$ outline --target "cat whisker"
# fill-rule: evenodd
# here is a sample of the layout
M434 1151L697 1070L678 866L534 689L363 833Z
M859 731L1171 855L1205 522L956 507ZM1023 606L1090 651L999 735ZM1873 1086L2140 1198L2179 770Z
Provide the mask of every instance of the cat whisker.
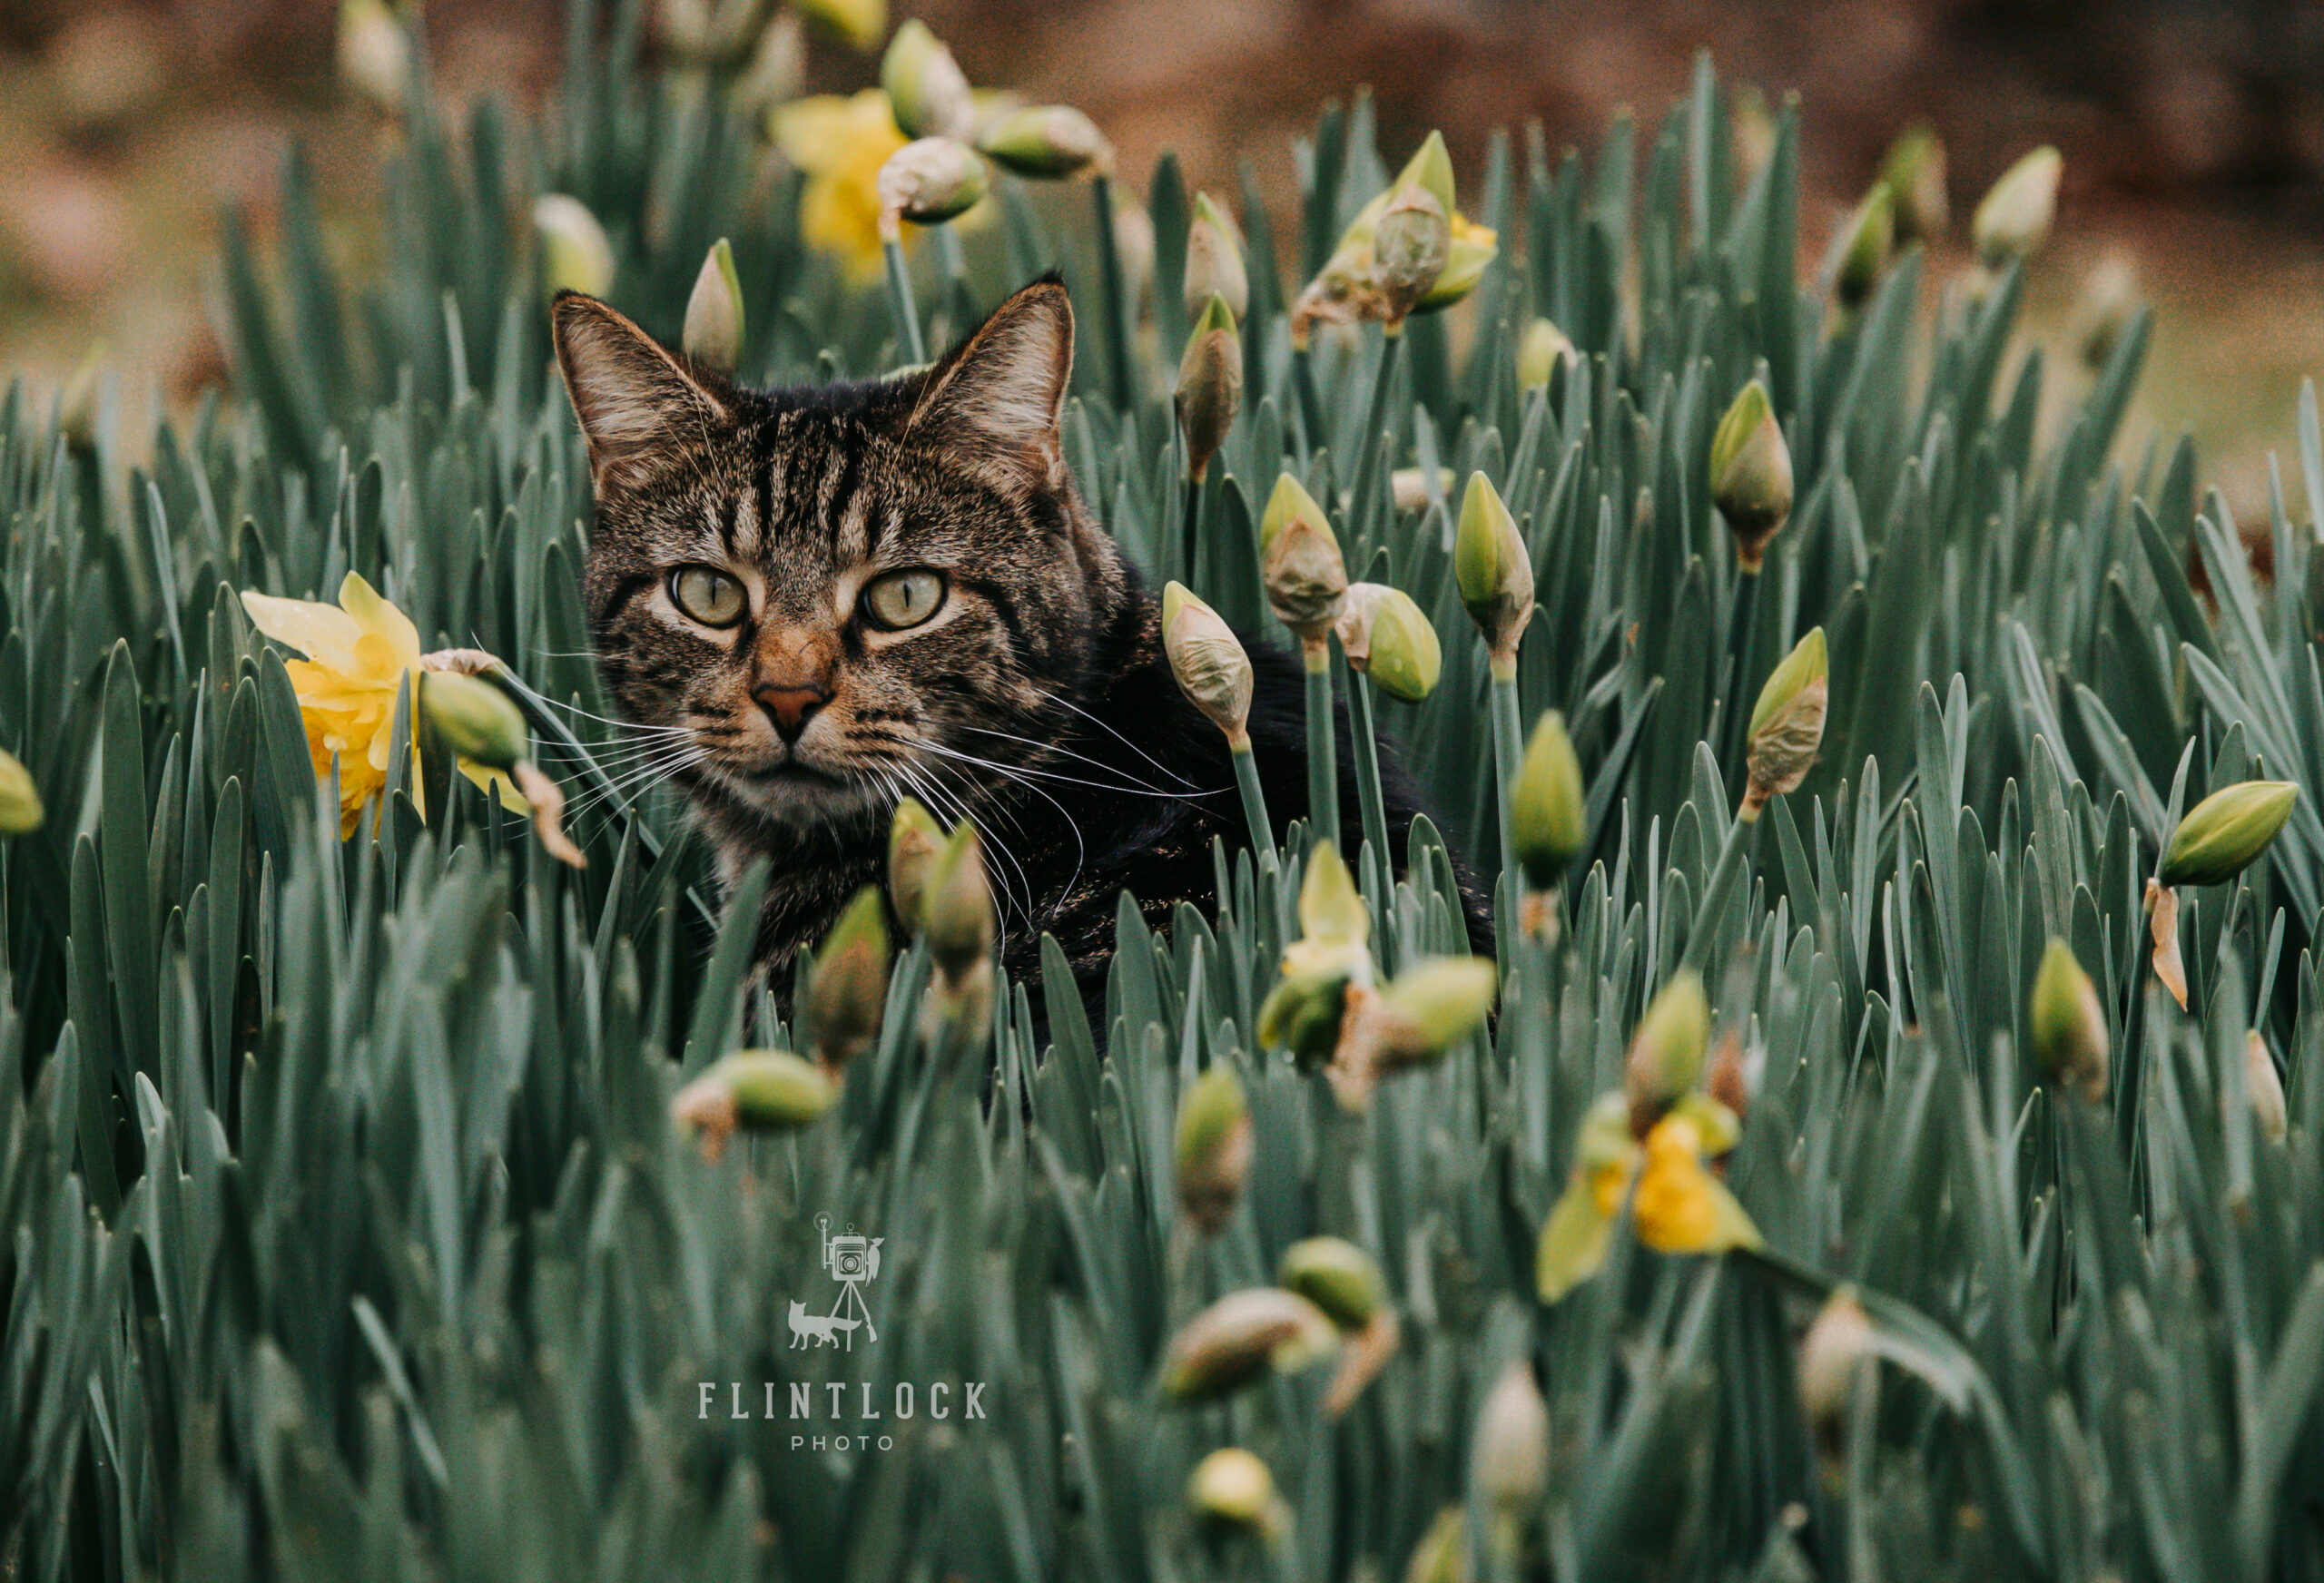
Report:
M1182 774L1162 763L1112 724L1095 713L1059 693L1036 689L1039 695L1047 702L1056 703L1097 725L1129 748L1162 773L1183 785L1190 786L1194 783Z
M932 742L921 741L912 744L922 751L970 763L998 772L1035 777L1118 794L1146 796L1193 802L1224 794L1229 787L1187 792L1171 792L1147 787L1115 785L1024 765L1007 765Z
M1147 782L1132 781L1118 766L1053 742L1043 742L994 728L963 724L958 729L1017 743L1031 748L1043 754L1053 754L1074 760L1116 775L1145 793L1162 796L1187 795L1167 792ZM1191 787L1193 783L1183 777L1176 777L1183 784Z

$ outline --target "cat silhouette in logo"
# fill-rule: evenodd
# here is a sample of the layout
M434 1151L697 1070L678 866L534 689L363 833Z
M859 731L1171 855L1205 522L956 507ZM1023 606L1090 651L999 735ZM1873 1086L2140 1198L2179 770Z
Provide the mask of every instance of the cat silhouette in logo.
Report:
M841 1332L852 1332L860 1322L853 1319L811 1315L805 1310L803 1303L794 1299L789 1303L788 1323L792 1335L791 1349L795 1350L813 1345L839 1345Z

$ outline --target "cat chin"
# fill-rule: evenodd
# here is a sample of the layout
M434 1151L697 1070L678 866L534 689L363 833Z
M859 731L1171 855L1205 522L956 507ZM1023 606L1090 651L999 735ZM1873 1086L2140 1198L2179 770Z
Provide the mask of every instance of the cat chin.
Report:
M886 819L886 804L878 787L806 766L786 764L741 772L716 771L714 777L720 790L763 822L802 832L862 822L877 823Z

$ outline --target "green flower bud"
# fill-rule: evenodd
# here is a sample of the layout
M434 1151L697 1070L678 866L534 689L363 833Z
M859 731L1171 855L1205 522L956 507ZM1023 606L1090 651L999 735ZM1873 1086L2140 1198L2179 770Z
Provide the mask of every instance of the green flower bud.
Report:
M1156 246L1155 230L1149 211L1117 191L1113 238L1122 270L1125 300L1134 304L1139 301L1153 272Z
M497 685L474 676L453 672L421 672L419 676L419 703L432 725L458 757L495 769L508 770L529 757L529 734L524 717L513 701Z
M1395 507L1401 512L1416 514L1426 509L1431 500L1428 477L1421 467L1397 468L1390 474L1391 491ZM1451 468L1440 467L1437 470L1436 491L1439 496L1450 497L1456 481L1456 476Z
M106 348L103 340L93 343L59 394L56 422L57 429L74 451L85 453L94 448L99 404L100 386Z
M1761 565L1767 543L1787 520L1793 503L1794 478L1790 454L1764 384L1754 379L1738 396L1714 434L1709 458L1709 477L1713 500L1736 538L1738 566L1755 573Z
M2102 370L2141 310L2142 297L2137 268L2126 253L2110 249L2084 276L2073 312L2082 359L2093 370Z
M1254 670L1244 646L1226 622L1206 604L1174 580L1164 590L1162 615L1163 643L1174 674L1187 697L1236 746L1247 742L1246 724L1254 690Z
M1359 1332L1368 1325L1385 1303L1384 1283L1376 1262L1359 1246L1338 1237L1322 1236L1297 1241L1285 1250L1278 1264L1277 1284L1311 1301L1343 1332Z
M1547 1407L1525 1361L1514 1359L1503 1368L1480 1410L1472 1449L1472 1477L1474 1489L1500 1513L1513 1515L1536 1508L1547 1493L1550 1464L1550 1420Z
M1314 941L1363 945L1368 940L1371 917L1351 874L1331 840L1319 841L1308 862L1302 883L1297 908L1304 936Z
M1531 885L1544 891L1555 886L1583 845L1587 831L1587 801L1578 759L1559 712L1545 712L1534 729L1511 787L1511 821L1516 853Z
M1828 661L1824 632L1820 626L1810 630L1770 674L1754 707L1748 733L1747 757L1748 782L1740 817L1753 820L1771 797L1796 790L1816 762L1828 710Z
M1491 482L1481 470L1471 475L1462 504L1454 550L1454 569L1462 600L1476 623L1496 667L1513 667L1518 644L1533 611L1534 576L1528 551L1513 518Z
M1229 1447L1209 1452L1196 1466L1188 1482L1187 1501L1196 1514L1207 1521L1265 1531L1275 1528L1283 1509L1269 1470L1258 1457L1241 1448Z
M1230 218L1213 202L1207 193L1196 193L1189 231L1183 281L1184 302L1189 320L1200 317L1212 296L1223 298L1235 319L1239 320L1247 310L1248 280L1242 248Z
M2110 1038L2106 1017L2093 982L2064 941L2053 937L2047 943L2034 982L2029 1009L2029 1022L2034 1046L2044 1070L2058 1080L2071 1085L2093 1104L2104 1098L2109 1073Z
M1253 1155L1253 1136L1246 1092L1232 1069L1223 1064L1211 1066L1186 1091L1181 1101L1175 1134L1174 1155L1178 1201L1188 1219L1206 1234L1215 1234L1230 1216L1248 1178Z
M1449 215L1449 238L1445 261L1413 311L1418 313L1440 311L1470 295L1498 255L1497 234L1492 229L1472 223L1456 212Z
M2206 798L2182 818L2165 851L2160 878L2169 886L2221 884L2232 879L2266 850L2288 820L2298 795L2298 787L2291 782L2246 782L2231 785Z
M1323 642L1336 619L1349 583L1337 542L1323 510L1295 477L1282 473L1264 513L1261 526L1261 571L1263 583L1272 611L1305 644Z
M1418 703L1432 692L1442 673L1442 651L1433 628L1414 601L1400 589L1375 583L1349 584L1334 627L1349 664L1392 696L1405 702Z
M1803 1339L1797 1360L1797 1381L1803 1414L1820 1450L1829 1460L1845 1446L1845 1427L1857 1373L1876 1360L1876 1335L1868 1315L1849 1286L1836 1287L1818 1312Z
M394 113L402 111L409 94L412 73L411 41L402 23L383 0L341 0L336 47L337 64L341 78L380 109Z
M44 819L44 809L34 783L26 767L13 754L0 749L0 837L11 837L28 833L39 828Z
M1709 1034L1709 1011L1701 978L1692 968L1683 968L1672 975L1649 1006L1636 1029L1625 1061L1625 1088L1634 1133L1642 1134L1648 1125L1694 1086L1703 1068Z
M537 199L534 210L535 228L542 245L542 276L550 290L568 290L601 298L610 290L615 270L614 256L604 230L591 211L578 200L563 193L549 193Z
M965 140L973 129L976 113L969 83L948 47L917 17L899 25L881 60L881 84L887 93L897 125L908 140L938 137Z
M1460 1505L1449 1505L1441 1509L1413 1550L1403 1574L1403 1583L1471 1583L1465 1544L1465 1512Z
M1285 1051L1303 1065L1329 1059L1336 1047L1345 1017L1346 991L1353 979L1351 953L1344 949L1337 953L1340 966L1336 971L1319 961L1286 973L1271 989L1260 1006L1256 1031L1262 1048Z
M1224 298L1214 293L1196 324L1182 358L1176 399L1177 418L1186 439L1188 477L1199 483L1205 477L1208 464L1223 444L1239 411L1244 375L1241 343L1232 311Z
M1577 355L1571 342L1553 322L1544 317L1531 320L1521 338L1516 361L1516 372L1520 388L1527 389L1546 387L1557 365L1572 361Z
M1449 153L1440 131L1433 130L1390 186L1391 192L1407 186L1418 186L1431 195L1446 215L1452 213L1456 206L1454 177Z
M1436 1058L1482 1028L1491 1013L1498 991L1498 971L1492 959L1471 956L1429 959L1406 968L1383 988L1378 1002L1381 1017L1380 1065L1388 1067Z
M991 955L997 937L996 913L974 824L964 820L956 827L936 856L926 884L924 937L940 972L950 980L958 980Z
M1994 184L1979 204L1973 218L1973 234L1978 258L1988 269L1998 269L2011 261L2030 256L2046 237L2053 219L2063 162L2056 148L2043 145L2020 158Z
M1396 190L1375 223L1374 247L1375 281L1381 295L1386 321L1392 329L1412 312L1433 285L1448 261L1451 241L1449 211L1423 188L1414 183Z
M743 333L744 315L743 298L728 239L721 237L709 251L690 295L684 317L682 347L687 356L718 372L732 374L737 364Z
M908 929L919 931L924 925L925 900L931 885L935 862L945 846L946 833L929 810L915 798L901 798L892 821L888 859L889 891L896 914Z
M2244 1046L2246 1092L2253 1118L2262 1137L2271 1144L2281 1144L2287 1136L2288 1121L2285 1092L2272 1056L2264 1037L2257 1029L2248 1030Z
M995 162L1020 176L1038 179L1055 179L1073 175L1095 164L1101 172L1111 164L1112 149L1086 114L1068 106L1026 107L1001 116L984 130L977 143L980 150Z
M1161 1393L1172 1401L1198 1401L1223 1396L1269 1372L1292 1372L1330 1356L1340 1339L1328 1316L1305 1297L1275 1287L1244 1289L1224 1296L1184 1326L1169 1343L1161 1377Z
M887 31L887 0L793 0L797 9L858 51L869 52Z
M883 1021L891 952L882 897L875 886L862 889L818 949L811 969L802 1008L818 1060L828 1070L838 1072L871 1044Z
M805 1126L820 1117L836 1100L838 1088L818 1067L789 1052L762 1049L735 1052L718 1060L673 1098L673 1119L700 1135L704 1157L715 1162L737 1126L755 1130L787 1130Z
M1834 276L1834 291L1837 299L1845 308L1855 309L1869 299L1886 269L1895 242L1895 201L1886 182L1877 181L1841 229L1844 238Z
M922 225L939 224L956 218L980 202L988 191L988 171L983 158L965 144L947 137L927 137L910 143L891 154L880 170L876 182L884 229L901 220Z
M1915 123L1904 129L1888 151L1881 165L1880 179L1894 195L1896 239L1898 242L1929 241L1942 236L1949 221L1945 149L1942 142L1927 123Z

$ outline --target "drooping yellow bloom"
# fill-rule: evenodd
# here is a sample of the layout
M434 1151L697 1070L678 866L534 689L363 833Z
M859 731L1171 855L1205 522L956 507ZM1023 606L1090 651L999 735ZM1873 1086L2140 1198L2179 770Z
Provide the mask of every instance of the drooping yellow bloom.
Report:
M868 88L851 95L814 95L776 106L770 113L772 136L787 159L808 177L802 195L801 225L808 243L841 258L854 276L866 277L881 267L879 172L890 157L905 144L884 89Z
M1647 1131L1642 1145L1629 1132L1630 1102L1619 1091L1601 1097L1584 1120L1573 1175L1544 1224L1537 1250L1537 1286L1543 1301L1554 1303L1601 1267L1626 1196L1630 1200L1636 1234L1646 1246L1666 1253L1715 1253L1760 1245L1760 1236L1747 1213L1707 1166L1707 1158L1733 1148L1739 1127L1727 1107L1699 1092L1689 1092Z
M339 763L342 840L355 832L366 804L385 788L398 698L408 674L416 686L423 662L418 629L408 616L352 571L341 583L339 605L243 592L240 597L252 623L262 634L307 656L284 662L299 703L317 778L329 777L334 758ZM480 788L497 794L513 811L529 814L530 807L504 774L461 761L459 768ZM419 781L416 742L412 778L416 794Z

